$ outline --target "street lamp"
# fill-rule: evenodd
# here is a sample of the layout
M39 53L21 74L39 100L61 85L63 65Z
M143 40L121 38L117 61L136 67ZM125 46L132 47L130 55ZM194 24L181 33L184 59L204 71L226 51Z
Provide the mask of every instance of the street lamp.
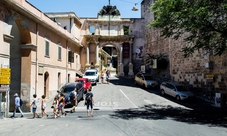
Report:
M138 9L136 5L137 5L136 3L135 5L132 9L132 11L138 11Z

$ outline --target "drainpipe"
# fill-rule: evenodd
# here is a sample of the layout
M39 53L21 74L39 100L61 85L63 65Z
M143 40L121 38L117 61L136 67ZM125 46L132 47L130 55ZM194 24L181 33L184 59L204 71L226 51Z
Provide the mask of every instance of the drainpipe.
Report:
M72 28L72 18L70 16L70 28L69 32L71 33L71 28L72 30L71 26Z
M68 64L69 60L68 59L68 40L66 40L66 83L68 83Z
M37 89L38 91L37 87L38 89L38 38L39 32L38 28L39 26L37 22L36 25L36 47L37 45L36 52L36 66L35 79L36 79L35 82L35 94L37 94Z

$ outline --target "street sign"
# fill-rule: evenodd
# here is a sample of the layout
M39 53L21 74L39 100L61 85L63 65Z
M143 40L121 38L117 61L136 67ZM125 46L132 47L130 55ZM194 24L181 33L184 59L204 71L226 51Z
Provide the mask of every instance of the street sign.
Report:
M10 84L10 79L6 80L0 80L0 84L1 84L5 85Z
M0 73L2 73L9 72L10 74L11 69L9 68L0 68Z
M11 74L10 73L11 69L9 68L0 68L0 84L10 84L10 78Z

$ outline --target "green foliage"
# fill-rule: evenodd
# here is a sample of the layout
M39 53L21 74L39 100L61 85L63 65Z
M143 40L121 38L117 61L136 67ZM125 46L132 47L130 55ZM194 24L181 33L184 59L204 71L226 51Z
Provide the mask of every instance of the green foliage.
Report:
M163 37L168 38L178 39L184 34L184 41L190 44L186 45L188 46L182 48L182 52L184 53L184 57L187 57L195 51L195 50L202 49L209 51L213 51L215 55L221 55L227 51L227 41L226 43L227 37L227 0L156 0L156 2L152 5L151 9L154 13L155 17L155 20L149 24L149 28L150 27L160 28Z
M127 26L123 26L124 34L125 35L129 35L129 27Z

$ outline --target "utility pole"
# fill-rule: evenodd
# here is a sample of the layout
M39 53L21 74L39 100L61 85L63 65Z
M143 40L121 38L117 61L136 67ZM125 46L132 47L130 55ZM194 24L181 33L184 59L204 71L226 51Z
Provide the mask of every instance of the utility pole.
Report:
M109 15L108 26L108 33L110 37L110 12L107 14ZM110 6L110 0L109 1L109 8Z

